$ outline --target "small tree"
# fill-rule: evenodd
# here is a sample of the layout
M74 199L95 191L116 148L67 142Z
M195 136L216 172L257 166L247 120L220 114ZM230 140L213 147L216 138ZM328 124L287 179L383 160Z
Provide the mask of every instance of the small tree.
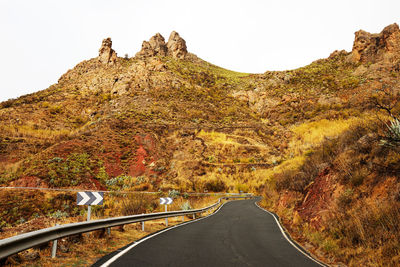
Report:
M381 88L375 90L375 92L370 98L370 103L379 111L383 111L387 113L388 115L394 119L398 119L396 114L396 110L400 108L399 95L399 93L393 87L386 84L382 84Z

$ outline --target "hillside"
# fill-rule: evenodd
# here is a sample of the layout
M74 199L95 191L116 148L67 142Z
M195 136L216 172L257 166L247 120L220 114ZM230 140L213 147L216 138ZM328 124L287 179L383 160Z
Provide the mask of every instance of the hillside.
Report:
M250 74L233 72L208 63L187 51L186 43L176 32L172 32L168 42L159 33L143 43L141 51L131 58L118 57L109 38L103 40L98 57L80 63L63 75L57 83L42 91L0 103L0 182L2 186L145 191L176 190L183 192L230 192L249 191L265 196L263 205L277 212L295 237L318 256L332 263L344 262L352 266L390 265L399 263L399 177L400 161L398 143L388 137L388 123L399 115L400 31L397 24L391 24L378 34L356 31L352 52L335 51L328 58L315 61L309 65L295 70ZM27 192L0 191L2 203L9 203L0 207L1 226L8 229L21 223L63 209L64 202L53 202L51 207L39 201L22 201L39 197ZM72 217L80 211L66 209ZM75 200L68 198L65 203L72 204Z

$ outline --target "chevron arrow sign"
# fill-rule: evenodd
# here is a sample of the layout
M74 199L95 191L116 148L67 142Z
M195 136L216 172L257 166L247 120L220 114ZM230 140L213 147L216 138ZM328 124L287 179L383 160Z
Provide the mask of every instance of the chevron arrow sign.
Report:
M104 193L102 192L78 192L77 195L77 205L103 205Z
M173 201L173 199L169 197L165 197L167 198L160 198L160 203L161 205L165 204L163 205L168 205L172 203Z

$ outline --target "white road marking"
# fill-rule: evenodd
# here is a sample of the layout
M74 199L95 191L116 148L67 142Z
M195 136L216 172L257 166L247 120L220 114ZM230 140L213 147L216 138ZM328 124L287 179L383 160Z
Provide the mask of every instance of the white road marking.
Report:
M266 210L259 206L257 202L255 202L255 205L262 210L270 214L275 220L278 226L279 227L282 234L289 243L300 252L307 257L313 261L321 266L325 266L324 267L329 266L327 265L322 263L312 257L297 247L287 236L280 223L274 215L274 214Z
M108 260L108 261L101 265L101 267L107 267L114 262L120 257L125 254L130 250L139 244L151 238L170 230L184 225L202 220L207 218L211 216L216 214L222 207L225 203L223 203L215 212L205 217L204 217L174 226L163 230L159 232L152 234L136 242L135 242L130 246L120 252Z

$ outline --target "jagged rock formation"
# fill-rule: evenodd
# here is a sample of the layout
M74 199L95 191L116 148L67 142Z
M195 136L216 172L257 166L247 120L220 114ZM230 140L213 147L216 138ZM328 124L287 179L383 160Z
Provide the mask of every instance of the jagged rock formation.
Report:
M377 34L372 34L362 30L357 31L355 34L355 39L353 44L352 55L352 60L356 62L369 63L375 63L379 61L383 61L389 63L400 57L400 30L398 25L395 23L384 28L381 33Z
M164 37L159 33L151 37L149 41L143 41L142 45L142 49L135 56L143 58L149 57L160 56L164 56L169 55L175 58L184 59L188 53L185 40L181 38L177 32L173 31L169 38L168 43L165 43Z
M112 49L112 43L111 38L107 38L102 41L101 49L100 47L99 51L99 55L98 58L101 63L106 64L114 65L116 62L117 56L116 52Z
M142 45L142 49L135 55L138 57L151 57L159 55L160 56L166 56L167 54L167 46L166 46L164 37L159 33L150 38L151 39L147 42L148 41L143 41Z
M184 39L180 37L180 36L177 32L173 31L170 35L167 45L168 51L168 55L170 55L175 58L182 59L184 59L186 56L188 52L187 51L186 43Z

